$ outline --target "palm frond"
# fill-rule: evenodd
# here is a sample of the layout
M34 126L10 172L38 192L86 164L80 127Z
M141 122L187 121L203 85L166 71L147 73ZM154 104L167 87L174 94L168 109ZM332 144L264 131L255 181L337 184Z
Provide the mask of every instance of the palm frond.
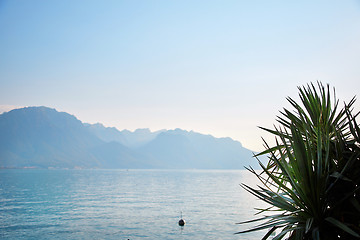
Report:
M258 209L258 214L271 214L239 224L262 222L257 226L237 233L244 233L266 229L270 229L262 239L267 239L277 228L282 230L272 239L282 239L286 236L291 240L309 239L314 240L322 238L327 239L339 236L346 239L355 238L360 238L360 218L359 214L360 208L360 128L356 121L357 114L353 115L352 111L355 101L355 97L341 109L339 109L339 102L336 98L335 91L332 95L329 86L324 86L319 81L316 86L311 83L303 87L299 87L300 104L288 96L287 100L294 110L283 109L277 119L279 126L272 129L259 127L275 136L276 142L275 146L270 146L264 141L265 150L255 155L256 158L263 155L267 155L269 160L266 165L257 160L262 170L260 174L251 168L247 169L259 179L261 186L254 188L242 183L243 189L270 205L266 208Z

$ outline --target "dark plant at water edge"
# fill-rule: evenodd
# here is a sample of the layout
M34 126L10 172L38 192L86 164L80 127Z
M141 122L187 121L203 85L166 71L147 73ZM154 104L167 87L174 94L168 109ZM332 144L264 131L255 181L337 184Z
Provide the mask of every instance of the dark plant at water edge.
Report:
M255 174L261 184L255 188L242 184L243 188L263 201L269 204L268 208L259 210L257 214L264 216L238 224L259 223L256 227L238 233L244 233L266 229L270 230L262 239L268 239L270 235L276 233L273 239L286 239L293 240L304 239L308 240L329 239L360 239L360 128L356 121L357 114L353 114L354 98L341 109L335 95L330 92L329 87L318 83L317 87L312 84L298 88L302 106L291 98L287 99L295 111L283 110L277 120L280 125L273 130L261 128L275 135L276 141L275 146L270 146L265 142L266 150L256 156L267 155L269 160L267 166L258 161L263 171L257 172L251 168L247 169Z

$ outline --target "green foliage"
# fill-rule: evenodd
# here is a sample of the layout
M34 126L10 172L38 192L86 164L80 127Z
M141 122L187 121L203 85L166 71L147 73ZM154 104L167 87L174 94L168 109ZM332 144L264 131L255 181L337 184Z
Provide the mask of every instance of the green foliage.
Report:
M277 229L278 234L272 239L282 239L287 236L289 240L306 239L310 240L325 239L360 239L360 130L351 109L355 101L355 97L340 110L336 97L330 93L329 86L324 87L320 82L317 89L312 83L303 87L299 87L300 105L290 98L287 99L295 111L283 110L277 120L280 126L274 130L262 128L276 136L276 146L270 146L265 142L266 150L256 156L263 155L268 155L269 161L266 166L259 162L263 171L259 173L251 168L248 169L260 180L261 185L256 189L245 184L241 186L249 192L270 205L268 209L260 209L259 213L266 216L238 224L258 222L258 226L238 233L243 233L265 229L270 229L263 239L267 239Z

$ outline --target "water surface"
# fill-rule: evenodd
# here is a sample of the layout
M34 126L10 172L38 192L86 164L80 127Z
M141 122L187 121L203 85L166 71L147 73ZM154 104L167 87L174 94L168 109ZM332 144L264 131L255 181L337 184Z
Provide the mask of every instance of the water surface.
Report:
M252 219L254 212L253 208L263 205L238 185L242 182L251 183L253 179L248 171L183 170L50 170L28 169L16 169L12 170L0 170L0 239L7 239L261 239L262 234L233 235L236 231L244 230L243 226L235 225L236 222ZM181 210L187 224L182 228L177 225Z

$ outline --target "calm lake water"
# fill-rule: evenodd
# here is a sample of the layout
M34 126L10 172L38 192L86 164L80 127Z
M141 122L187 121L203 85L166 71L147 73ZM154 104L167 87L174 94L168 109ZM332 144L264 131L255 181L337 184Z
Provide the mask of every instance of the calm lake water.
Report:
M15 170L0 170L0 239L149 239L260 239L263 234L255 233L240 235L234 235L236 231L245 230L246 226L239 226L234 223L254 218L254 207L265 206L238 185L243 182L251 184L254 179L251 174L244 170L234 171L190 170L58 170L17 169ZM181 210L186 223L183 228L178 226Z

